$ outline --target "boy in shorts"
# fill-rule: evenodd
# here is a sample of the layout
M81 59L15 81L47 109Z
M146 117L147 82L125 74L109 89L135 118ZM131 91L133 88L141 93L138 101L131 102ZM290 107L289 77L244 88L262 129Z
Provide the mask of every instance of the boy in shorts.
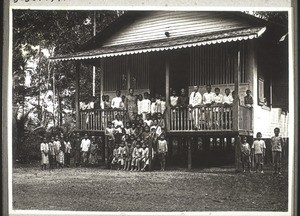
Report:
M247 164L249 172L251 171L250 166L250 160L251 162L250 158L251 150L249 143L247 143L247 137L243 137L242 139L241 148L241 157L243 172L245 172L245 165Z
M265 154L265 152L266 146L264 141L260 139L262 138L262 136L261 132L258 132L256 136L258 138L253 142L252 149L254 151L255 165L256 172L258 172L259 164L261 168L261 173L265 173L263 171L263 158Z

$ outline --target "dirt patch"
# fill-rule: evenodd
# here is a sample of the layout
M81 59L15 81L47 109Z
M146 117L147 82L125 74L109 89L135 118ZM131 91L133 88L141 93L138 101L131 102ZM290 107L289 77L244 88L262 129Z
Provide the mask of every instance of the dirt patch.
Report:
M128 172L95 168L66 168L49 171L40 171L37 166L25 165L13 169L13 203L14 209L64 210L97 211L288 211L288 175L286 165L282 175L273 175L270 166L266 166L265 173L235 173L233 167L223 167L200 169L189 172L185 170L173 170L162 172L158 171L152 172Z

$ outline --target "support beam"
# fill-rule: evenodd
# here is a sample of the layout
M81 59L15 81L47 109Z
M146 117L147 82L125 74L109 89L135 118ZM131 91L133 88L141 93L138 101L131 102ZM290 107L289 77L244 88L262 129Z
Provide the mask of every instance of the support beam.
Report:
M130 56L128 56L126 57L127 65L127 72L126 70L127 74L127 89L131 88L131 78L130 74L131 75L130 71L131 71Z
M166 92L166 106L167 108L165 112L166 128L167 131L169 131L169 125L170 117L169 112L170 114L169 110L170 112L169 106L170 108L169 104L170 92L169 93L170 89L170 64L169 59L167 56L165 65L166 75L166 81L165 79L166 83L165 85L166 89L165 88Z
M238 135L234 137L235 143L234 141L235 151L235 170L238 172L242 171L241 170L241 153L240 149L241 141L241 137Z
M100 61L100 101L102 100L104 85L103 87L104 83L104 59L101 58Z
M78 131L80 128L80 113L79 100L80 84L80 69L81 63L82 62L78 61L76 63L76 75L75 73L76 78L74 79L76 79L75 86L75 101L76 117L76 127Z
M192 166L192 148L191 150L192 146L191 142L193 139L194 138L190 138L189 135L187 139L188 149L188 170L191 170Z
M239 48L236 52L235 59L235 63L234 80L234 86L235 96L233 106L233 129L234 131L238 131L239 129L239 105L240 101L239 96L240 76L241 75L240 60L240 51Z

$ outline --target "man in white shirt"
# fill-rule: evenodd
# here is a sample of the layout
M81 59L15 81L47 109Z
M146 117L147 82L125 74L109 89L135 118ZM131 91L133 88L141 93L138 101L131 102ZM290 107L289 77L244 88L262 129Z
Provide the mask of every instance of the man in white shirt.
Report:
M212 126L212 108L210 107L215 101L215 95L212 91L211 93L211 85L208 84L206 87L207 92L203 94L203 104L207 106L207 108L205 108L205 122L208 128L211 128Z
M208 105L208 106L214 103L215 93L211 92L211 85L207 85L206 88L207 92L203 94L203 104Z
M88 156L88 152L90 147L91 142L89 138L88 140L88 136L89 135L85 134L84 138L81 142L80 149L81 147L82 157L82 161L84 165L87 165Z
M198 91L198 86L194 86L193 91L190 95L189 100L189 106L191 114L192 126L193 124L194 129L198 129L200 122L199 123L199 118L198 109L200 108L194 108L197 106L201 105L202 101L202 97L200 93Z
M120 97L121 93L120 89L119 91L118 89L116 92L116 97L113 98L111 102L111 107L114 109L119 109L121 108L122 98Z
M233 101L233 98L231 94L230 95L230 90L231 89L227 88L225 90L225 95L223 97L223 104L228 106L232 105Z

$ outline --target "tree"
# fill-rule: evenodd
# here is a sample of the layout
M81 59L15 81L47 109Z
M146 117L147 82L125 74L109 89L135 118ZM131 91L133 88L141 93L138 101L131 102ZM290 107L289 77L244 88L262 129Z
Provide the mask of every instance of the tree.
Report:
M68 53L76 51L82 43L86 42L93 36L92 19L94 15L94 11L62 11L30 10L13 10L13 78L14 82L13 97L13 104L16 110L18 110L23 107L22 121L17 120L15 122L19 139L16 140L16 146L23 143L25 139L25 133L21 132L28 129L32 131L36 128L42 127L46 128L52 121L63 125L63 118L66 114L64 110L72 110L72 101L75 91L75 70L73 62L49 62L47 57L42 51L48 51L51 55ZM100 31L119 16L123 12L111 11L96 11L97 25L97 30ZM85 83L90 83L91 75L91 70L90 66L83 66L81 73L81 83L83 91L90 93L92 92L91 85L85 85ZM57 98L58 106L54 108L53 112L49 112L43 103L41 103L42 97L50 91L56 92L51 98ZM31 72L31 85L26 85L25 80L28 64L31 60L36 64L36 68L33 68ZM38 121L32 122L34 126L30 129L26 123L30 121L30 113L37 113ZM28 108L33 106L34 109Z

